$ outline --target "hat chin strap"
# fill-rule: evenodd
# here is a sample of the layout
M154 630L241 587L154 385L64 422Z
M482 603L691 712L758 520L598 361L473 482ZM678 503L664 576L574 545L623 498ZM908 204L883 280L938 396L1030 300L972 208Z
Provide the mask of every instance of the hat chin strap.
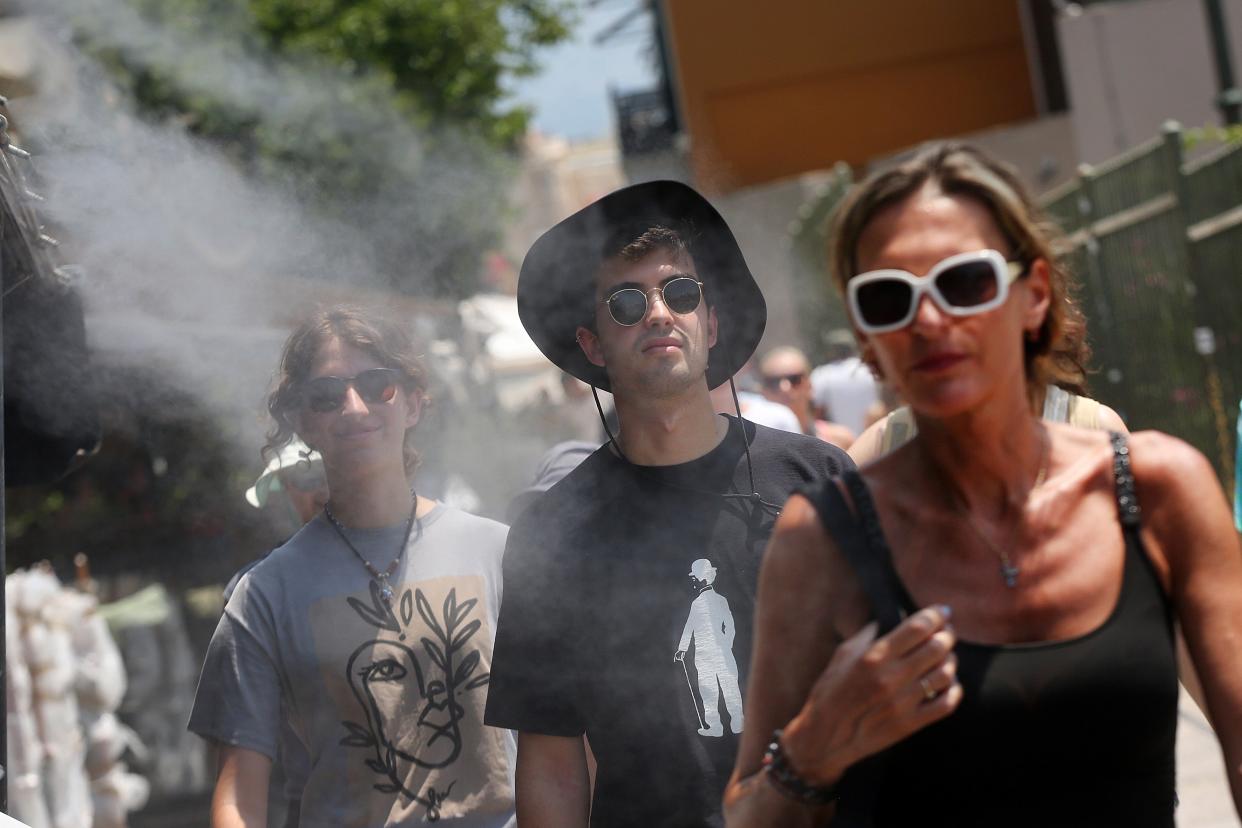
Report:
M590 386L593 398L604 429L609 439L609 442L623 459L625 458L616 439L608 425L602 406L598 396L598 388L592 384Z
M725 498L746 499L772 510L779 516L782 508L780 505L764 500L758 491L755 482L751 455L743 426L743 445L746 458L751 494L727 493L720 496ZM598 396L598 389L592 383L591 390L604 430L614 450L623 461L637 469L643 468L632 463L624 453L608 424ZM742 420L739 397L732 376L728 380L738 420Z

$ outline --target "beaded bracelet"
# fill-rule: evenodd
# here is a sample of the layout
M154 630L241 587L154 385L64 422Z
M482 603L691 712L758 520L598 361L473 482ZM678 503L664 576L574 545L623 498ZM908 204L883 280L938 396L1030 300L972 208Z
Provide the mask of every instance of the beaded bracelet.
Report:
M773 732L772 739L766 751L763 761L764 770L769 781L781 794L804 805L821 806L834 802L838 797L837 784L819 786L808 782L800 777L787 761L781 742L782 730L778 729Z

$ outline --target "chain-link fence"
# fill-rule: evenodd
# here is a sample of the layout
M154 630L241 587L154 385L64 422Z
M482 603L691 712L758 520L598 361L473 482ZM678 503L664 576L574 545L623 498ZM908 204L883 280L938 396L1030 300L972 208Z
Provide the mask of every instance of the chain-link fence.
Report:
M1099 166L1082 166L1076 179L1044 197L1043 205L1069 235L1065 253L1081 286L1081 297L1095 352L1092 394L1118 410L1133 429L1154 428L1183 437L1209 456L1227 487L1233 480L1233 416L1242 388L1242 145L1228 144L1189 164L1184 160L1181 128L1169 123L1160 137Z

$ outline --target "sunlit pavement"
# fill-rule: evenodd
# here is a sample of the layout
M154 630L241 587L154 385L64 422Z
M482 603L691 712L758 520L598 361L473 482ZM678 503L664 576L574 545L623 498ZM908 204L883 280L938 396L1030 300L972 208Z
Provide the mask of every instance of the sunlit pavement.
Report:
M1176 752L1177 762L1177 790L1180 800L1177 816L1177 825L1181 828L1237 828L1240 824L1236 815L1226 778L1221 752L1212 730L1194 702L1183 690L1180 697Z

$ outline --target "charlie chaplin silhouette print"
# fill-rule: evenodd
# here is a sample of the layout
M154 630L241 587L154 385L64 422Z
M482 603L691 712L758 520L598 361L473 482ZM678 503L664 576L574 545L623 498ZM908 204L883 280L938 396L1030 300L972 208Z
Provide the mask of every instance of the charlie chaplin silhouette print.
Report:
M690 686L689 673L685 668L685 657L693 640L694 663L702 706L699 735L719 738L724 732L719 710L719 699L723 695L731 732L737 734L742 732L744 723L743 705L735 656L732 651L736 629L727 599L715 591L713 586L717 571L708 559L698 559L692 564L689 575L697 594L692 603L674 659L681 663Z

